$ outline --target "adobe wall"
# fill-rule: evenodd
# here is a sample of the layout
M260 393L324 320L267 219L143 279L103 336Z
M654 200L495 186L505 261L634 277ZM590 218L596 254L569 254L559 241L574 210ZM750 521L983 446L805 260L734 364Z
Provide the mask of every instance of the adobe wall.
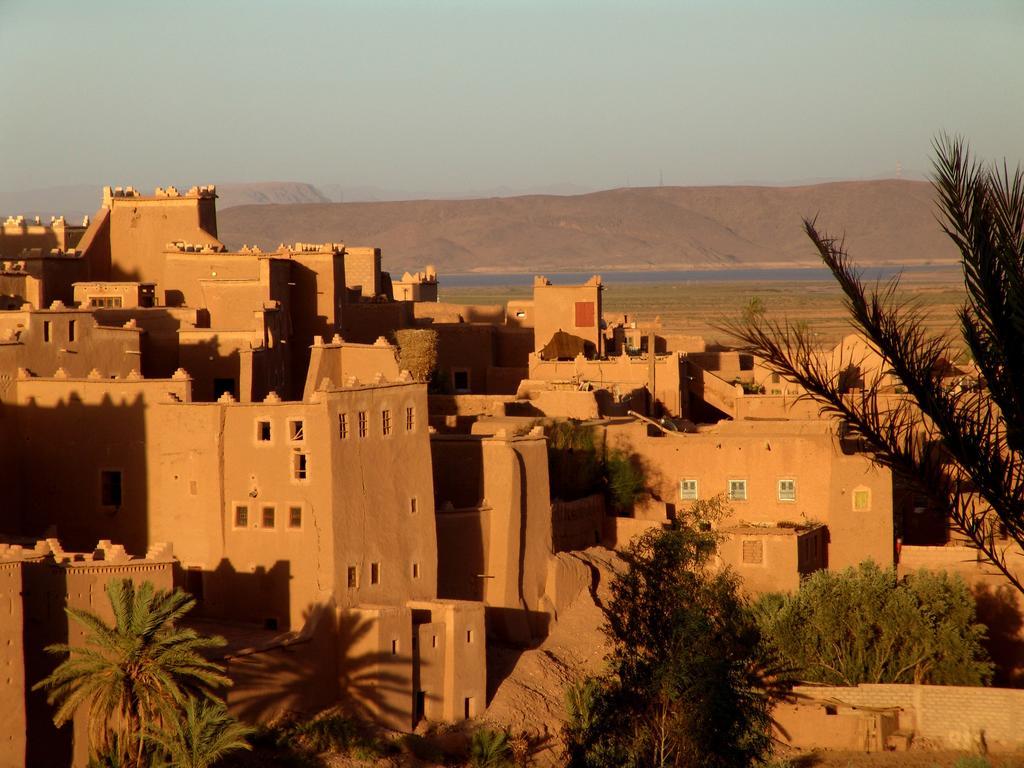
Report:
M344 311L342 335L345 341L370 344L375 342L378 337L392 338L395 330L414 326L413 308L414 304L409 302L389 302L387 303L350 303L345 305Z
M169 378L181 365L179 357L179 331L186 331L196 328L200 323L200 310L195 308L173 307L156 307L152 308L97 308L91 312L99 324L109 326L123 326L125 322L133 321L142 334L140 342L141 372L145 378Z
M600 360L547 361L541 360L535 354L530 357L530 378L547 381L563 381L574 380L591 382L596 387L610 390L614 396L628 395L632 390L648 385L648 361L644 358L621 356ZM682 401L680 359L674 354L655 358L655 396L669 414L676 416L682 415L684 406Z
M414 615L429 612L432 627L443 624L443 642L439 643L442 653L425 654L425 632L419 635L420 643L416 662L420 680L438 679L436 666L432 671L430 664L437 665L442 658L441 720L452 722L482 716L487 705L485 608L481 603L442 599L430 601L411 601L407 603ZM427 707L433 706L437 712L436 692L420 687L426 694ZM431 629L431 644L434 638Z
M435 435L431 440L436 486L439 575L439 594L443 597L483 600L488 607L488 624L492 632L506 639L524 643L544 631L546 619L534 615L540 612L549 559L553 552L546 440L539 434L516 438L500 433L492 437Z
M141 367L141 331L134 327L107 327L99 325L90 311L60 309L8 312L0 312L0 337L7 336L17 341L13 357L5 354L0 360L8 366L1 371L9 376L16 376L18 368L23 368L38 376L53 376L60 369L69 377L84 378L94 371L96 376L103 378L124 377Z
M417 321L425 321L434 324L482 323L501 327L505 322L505 309L501 304L491 305L462 304L446 302L419 300L414 307L414 316Z
M222 246L217 237L214 192L199 192L178 197L141 197L109 195L105 189L104 207L109 208L109 231L111 279L157 283L157 297L162 299L166 290L164 250L167 244L175 241Z
M159 500L155 496L160 470L156 437L165 431L154 411L153 404L172 398L187 402L190 397L190 381L186 377L162 380L122 379L18 378L15 404L5 409L13 434L18 435L18 449L14 457L17 482L12 483L12 506L23 514L20 534L42 536L53 525L65 546L75 550L90 547L100 538L112 538L134 551L142 551L154 540L174 541L175 536L153 539L149 532ZM104 472L120 472L120 504L104 503Z
M225 636L229 644L216 655L234 684L224 691L224 699L232 715L247 723L270 722L282 715L293 714L310 717L336 704L340 698L339 657L348 653L352 638L340 634L337 613L331 605L317 607L301 634L282 634L271 631L255 632L239 626L204 621L191 623L200 633Z
M389 603L412 599L426 599L436 597L437 573L437 543L434 519L434 497L427 418L426 386L417 382L360 387L325 396L326 412L322 428L326 439L330 439L331 453L327 470L334 479L330 524L321 529L321 533L332 531L336 565L333 587L340 607L363 603ZM345 582L347 567L356 567L359 574L359 587L350 590ZM367 437L358 435L358 414L367 414ZM390 411L392 434L383 434L383 411ZM347 438L339 438L339 418L344 414L348 423ZM380 563L380 584L371 584L372 563ZM413 426L408 430L406 419L411 408ZM313 464L312 472L324 471Z
M538 352L549 343L556 332L562 331L578 337L592 345L594 355L599 356L603 353L600 324L602 313L600 278L594 277L584 285L564 286L549 285L543 278L537 278L534 285L533 304L534 352Z
M290 252L291 259L290 284L287 288L293 320L293 333L300 346L308 347L315 337L330 337L343 327L346 304L346 267L342 244L332 243L315 245L298 243Z
M24 655L22 659L26 689L51 673L60 660L43 649L54 642L65 642L73 646L83 645L86 635L85 629L69 619L64 611L66 607L92 612L110 625L115 621L104 587L113 579L127 578L138 584L148 580L157 589L170 589L173 561L167 548L155 548L144 558L130 558L121 547L105 541L83 553L65 553L57 539L37 542L35 549L5 547L0 557L21 567L22 590L13 597L23 603ZM24 761L16 765L69 765L84 768L88 760L89 732L88 714L84 709L77 713L70 728L57 729L52 723L53 709L46 701L46 692L26 690L19 703L23 710Z
M862 684L855 687L799 686L793 692L815 701L834 700L857 707L900 707L900 727L914 729L916 739L926 739L943 748L974 750L983 734L985 744L994 751L1014 750L1024 746L1024 690L983 687L895 684Z
M398 379L401 373L398 366L397 348L380 338L373 344L353 344L340 342L336 336L336 340L326 344L319 338L315 339L310 351L310 361L302 397L307 400L327 379L335 386L342 386L352 377L361 382L370 383L381 379L394 381Z
M552 548L554 552L561 552L581 550L600 544L603 536L604 519L606 512L604 496L599 493L569 502L555 500L551 505L552 535Z
M821 526L809 530L788 528L747 526L728 528L718 544L718 557L720 562L732 568L741 578L744 591L751 594L770 592L794 592L799 588L801 579L813 572L826 567L827 541L827 530Z
M26 739L27 723L25 707L26 690L34 681L26 685L25 673L24 622L22 576L21 563L16 561L0 562L0 647L0 765L4 768L18 768L26 764Z
M85 231L85 226L68 225L63 216L54 218L48 223L42 223L37 216L35 220L19 216L8 216L0 222L0 258L16 258L28 249L39 249L46 253L54 249L69 250L77 245Z
M342 707L355 714L372 719L397 731L410 731L414 726L414 706L413 673L414 663L412 611L404 605L387 606L368 604L349 608L340 615L341 635L351 639L339 648L339 678Z
M372 298L382 293L381 268L381 252L379 248L367 247L346 248L344 259L345 285L351 290L359 289L361 297Z
M641 422L607 422L608 443L636 454L644 466L647 482L662 500L678 505L685 502L680 498L679 481L685 479L697 480L700 499L728 493L730 480L747 480L747 500L730 500L731 515L723 522L724 526L745 523L765 524L817 521L829 526L828 568L841 569L870 558L882 565L893 564L892 484L890 471L874 466L866 456L842 454L827 422L725 422L698 433L678 433L653 438ZM794 501L779 500L778 481L782 478L796 481ZM868 509L854 512L853 503L855 490L868 491Z

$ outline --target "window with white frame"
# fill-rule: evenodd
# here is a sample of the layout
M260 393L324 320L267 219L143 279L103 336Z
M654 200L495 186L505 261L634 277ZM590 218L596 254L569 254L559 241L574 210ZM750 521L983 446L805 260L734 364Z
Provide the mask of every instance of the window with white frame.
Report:
M679 482L679 496L680 500L697 500L699 497L699 488L697 479L681 479Z
M778 501L789 501L791 502L796 500L796 481L793 479L780 479L778 482Z
M746 479L734 479L729 481L728 488L728 499L734 501L743 501L747 500L747 483Z

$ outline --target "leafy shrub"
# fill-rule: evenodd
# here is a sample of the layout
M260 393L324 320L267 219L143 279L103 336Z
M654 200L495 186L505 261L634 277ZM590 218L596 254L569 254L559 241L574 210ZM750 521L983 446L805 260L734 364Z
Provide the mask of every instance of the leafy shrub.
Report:
M436 331L427 329L404 329L395 331L395 338L399 351L399 367L404 370L408 370L414 379L422 382L430 380L437 369L438 361L438 335Z
M630 510L638 497L644 489L645 485L643 473L636 465L625 451L616 449L609 452L605 462L605 470L609 495L613 508L620 511Z
M508 735L505 731L487 728L480 728L473 733L470 745L470 767L475 768L512 768L513 764L512 759L513 754Z
M820 571L807 578L796 594L763 596L753 608L761 627L788 663L806 680L836 685L855 685L861 683L919 683L957 685L981 685L991 680L992 668L982 644L987 630L976 621L974 598L960 576L922 571L900 580L893 571L868 562L841 572Z
M571 420L554 422L547 430L549 470L552 497L566 502L600 492L603 481L603 470L595 442L593 428Z

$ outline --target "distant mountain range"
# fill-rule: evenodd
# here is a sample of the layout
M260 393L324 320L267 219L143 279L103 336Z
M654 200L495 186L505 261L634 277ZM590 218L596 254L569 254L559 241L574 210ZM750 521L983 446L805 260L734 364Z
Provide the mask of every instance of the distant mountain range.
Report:
M801 226L802 217L819 215L819 223L836 234L845 234L853 259L865 265L914 265L952 263L957 255L936 221L932 186L921 181L877 180L784 187L670 187L626 188L576 195L535 195L479 199L249 205L222 209L218 217L220 238L233 247L247 243L269 248L280 243L334 241L383 247L385 265L394 272L434 264L443 273L735 268L821 266Z
M923 181L871 180L787 186L748 186L624 188L573 195L580 188L565 184L548 188L548 194L515 195L515 190L502 188L476 198L395 200L403 191L287 182L217 184L220 238L234 248L245 243L271 248L282 242L334 241L383 247L387 268L397 272L433 263L443 273L735 268L811 266L820 264L801 228L801 217L817 215L828 230L845 235L853 258L864 265L910 265L951 263L957 255L936 221L931 185ZM17 193L0 193L0 214L49 215L62 212L70 221L95 212L101 203L99 186L78 185Z

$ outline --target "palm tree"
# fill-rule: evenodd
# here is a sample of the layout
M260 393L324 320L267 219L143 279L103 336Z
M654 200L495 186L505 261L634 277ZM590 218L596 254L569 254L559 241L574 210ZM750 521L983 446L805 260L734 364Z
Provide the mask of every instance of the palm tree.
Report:
M927 333L922 304L900 297L898 280L872 286L853 262L840 239L818 231L813 219L804 220L804 230L843 291L852 321L884 359L886 368L899 377L906 396L893 400L877 383L851 396L842 377L805 328L756 316L721 326L740 339L745 350L763 358L772 371L801 385L822 410L841 419L850 436L862 437L875 460L915 486L1017 590L1024 593L1024 578L1006 559L1010 544L1024 548L1024 349L1024 170L975 162L964 140L941 137L936 142L935 183L941 226L960 252L967 298L958 313L963 339L979 370L982 386L950 387L943 379L949 360L957 358L949 339Z
M222 702L190 697L185 703L180 717L172 719L161 728L149 727L142 737L162 754L167 761L167 768L208 768L226 755L239 750L252 750L246 737L254 730L240 723L230 716Z
M70 721L81 706L87 705L90 719L90 738L101 750L109 752L112 745L123 758L135 747L134 762L141 762L143 750L142 732L158 724L174 722L176 710L184 707L191 696L214 697L213 690L232 684L219 665L204 658L200 651L225 645L221 637L202 637L193 630L174 626L195 604L194 598L179 590L158 590L148 581L137 587L131 580L112 580L105 586L115 619L113 627L89 611L66 608L67 615L86 630L83 645L58 644L47 647L47 652L67 656L48 677L34 685L32 690L47 689L49 703L58 705L53 720L58 727Z

